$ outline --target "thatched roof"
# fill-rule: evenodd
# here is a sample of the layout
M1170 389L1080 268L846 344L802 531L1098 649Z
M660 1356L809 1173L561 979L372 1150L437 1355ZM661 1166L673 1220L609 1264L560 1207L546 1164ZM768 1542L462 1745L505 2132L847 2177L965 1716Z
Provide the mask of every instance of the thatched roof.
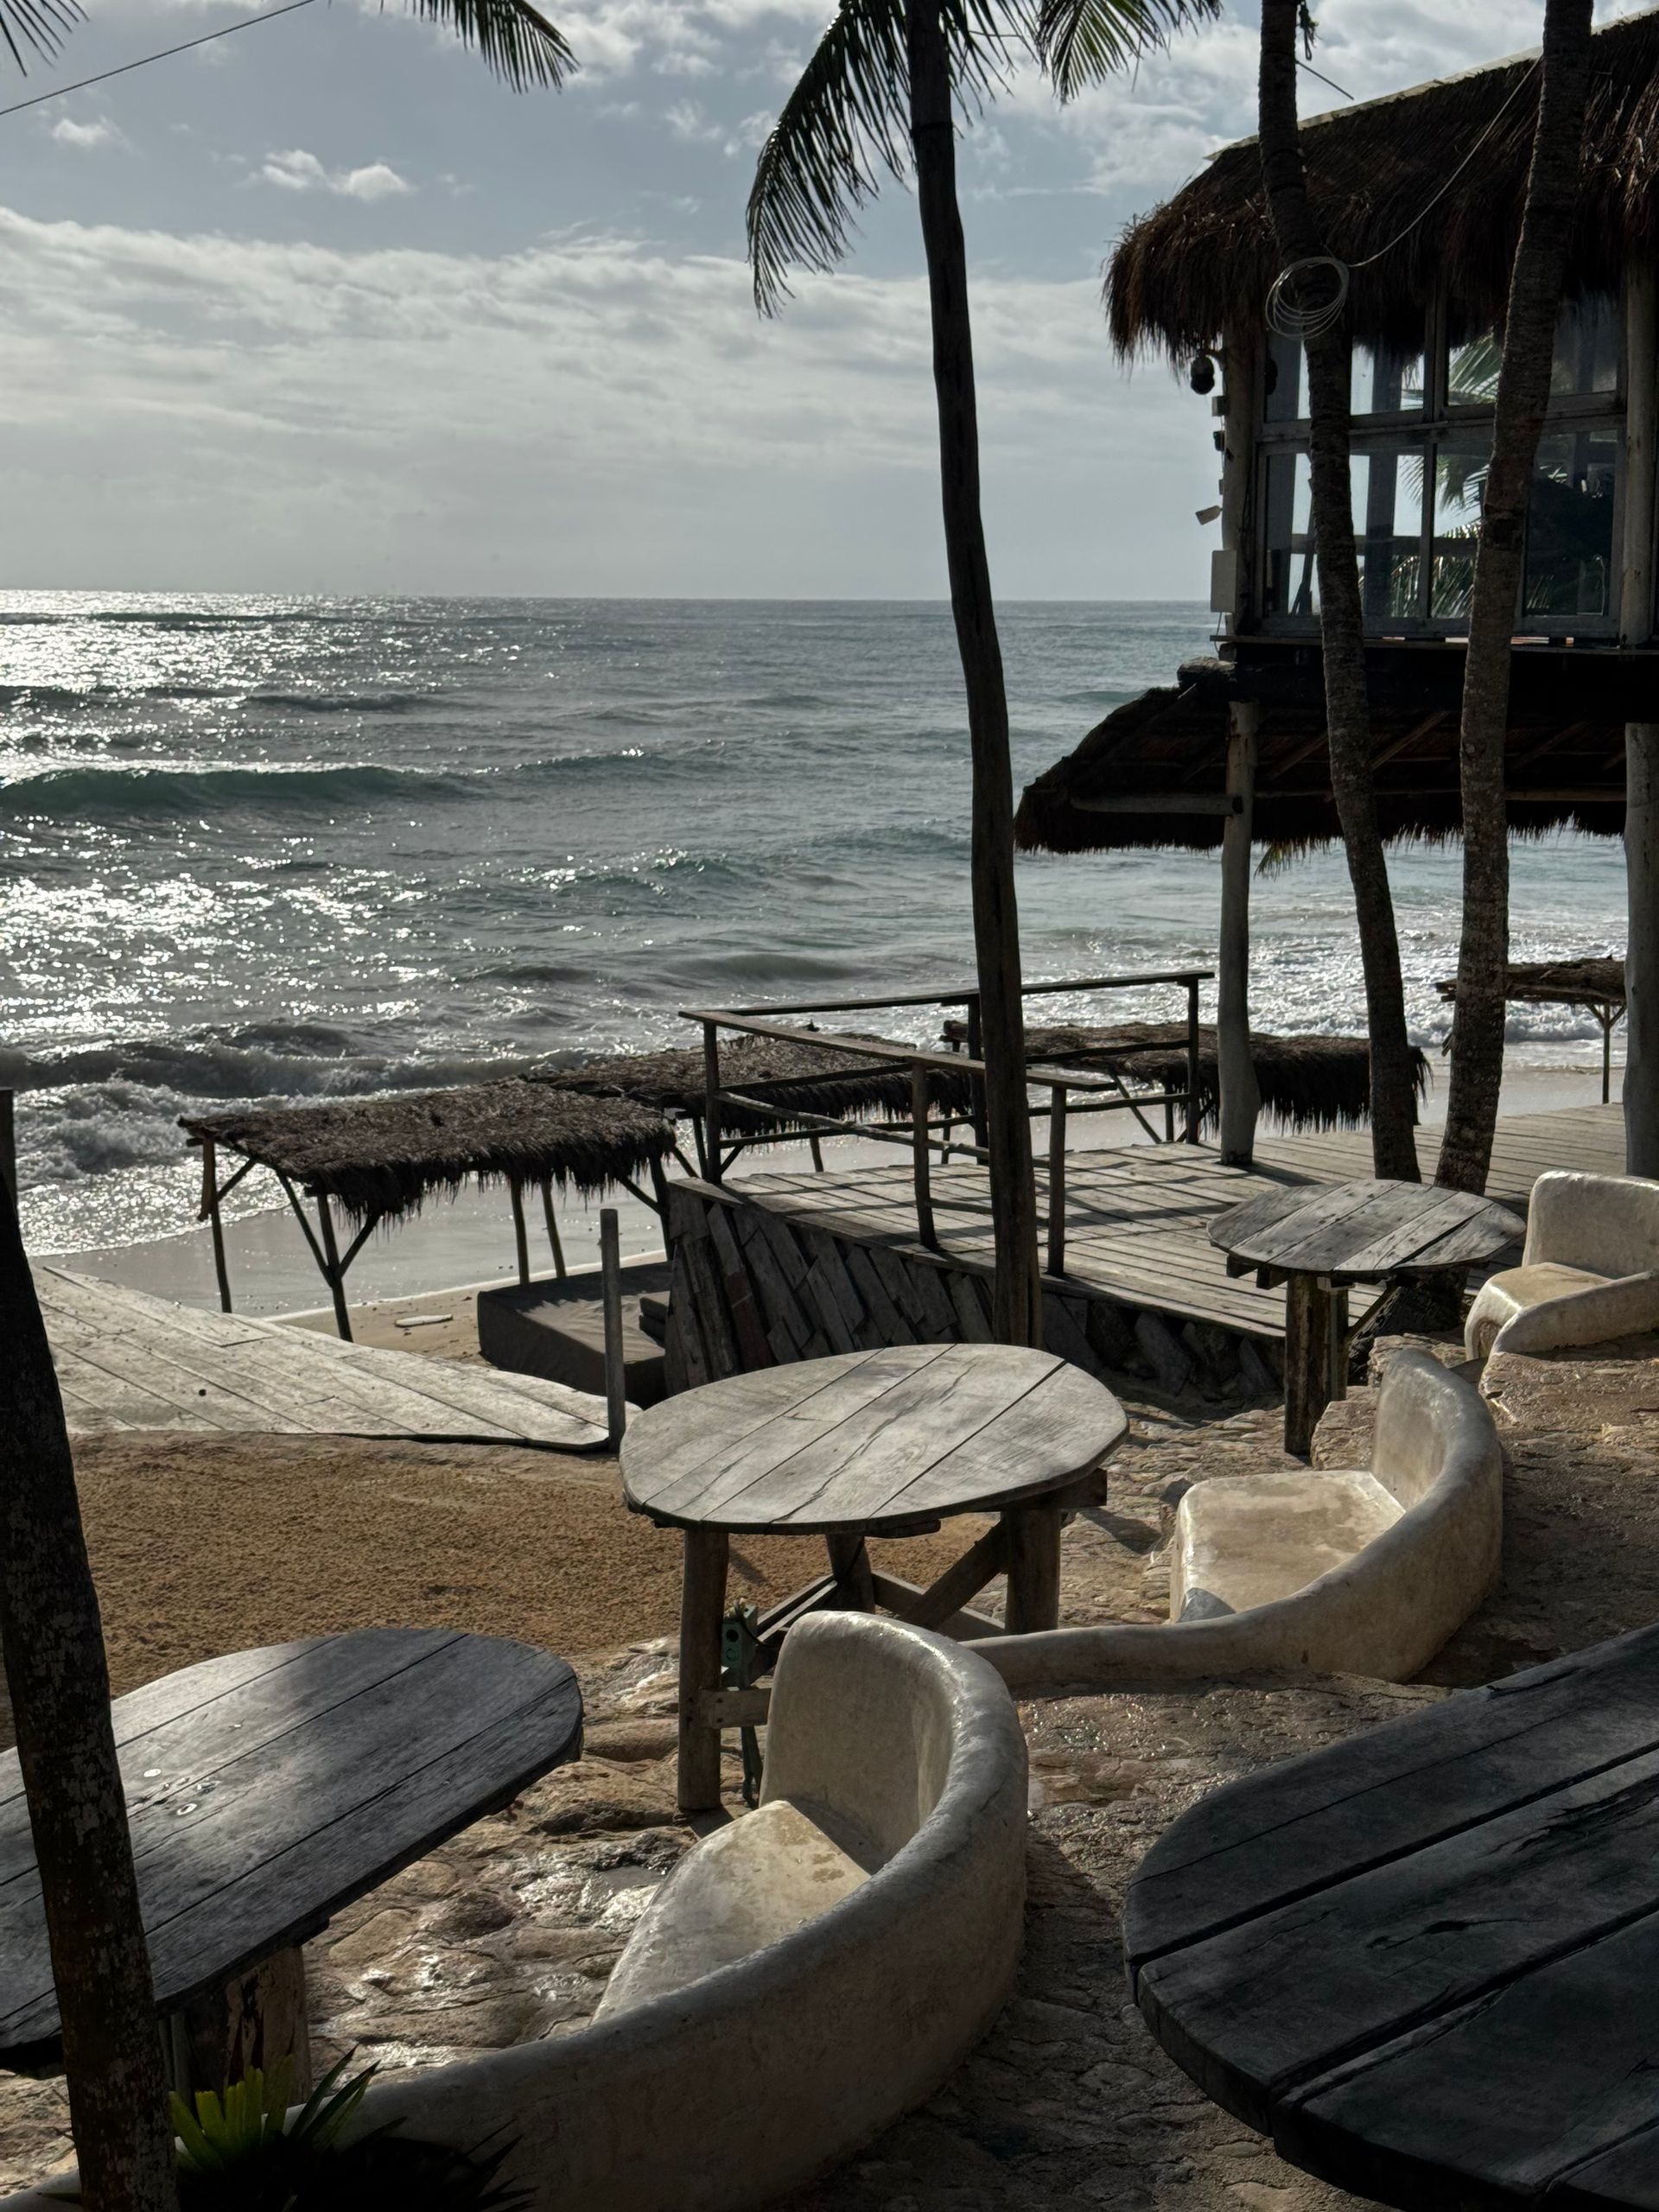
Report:
M801 1113L855 1120L911 1110L910 1073L902 1067L773 1039L723 1035L719 1047L722 1088L764 1098L764 1113L722 1104L721 1122L728 1134L786 1133L800 1128ZM701 1113L704 1101L704 1061L700 1046L594 1058L571 1068L536 1071L532 1079L550 1087L596 1097L625 1097L664 1111ZM932 1102L966 1111L970 1103L970 1084L943 1075L929 1079Z
M1109 263L1109 298L1112 337L1122 353L1160 348L1181 360L1245 317L1256 327L1278 262L1266 217L1255 139L1225 148L1174 197L1128 227ZM1500 111L1535 59L1523 55L1308 120L1302 131L1311 195L1329 251L1354 265L1379 251L1418 219ZM1351 296L1354 332L1363 340L1405 337L1440 280L1475 322L1500 318L1516 244L1537 107L1535 74L1448 193L1375 268L1354 270ZM1568 264L1570 292L1615 291L1624 261L1659 251L1659 11L1605 25L1594 35L1578 219Z
M1249 682L1217 660L1184 666L1174 686L1154 689L1114 710L1073 751L1025 788L1016 817L1016 841L1022 849L1065 853L1139 848L1216 849L1222 842L1224 816L1148 804L1161 794L1198 804L1224 798L1228 699ZM1624 722L1599 712L1572 721L1548 692L1517 677L1512 683L1507 747L1510 825L1523 836L1572 826L1603 836L1622 836L1624 814ZM1433 713L1373 699L1374 778L1380 827L1389 839L1455 837L1461 829L1456 707ZM1254 829L1256 841L1290 849L1335 841L1341 834L1331 788L1324 709L1316 694L1306 703L1276 700L1261 703ZM1096 810L1090 800L1122 810Z
M453 1197L466 1180L505 1181L520 1187L548 1180L594 1193L671 1151L672 1131L660 1115L624 1100L578 1097L515 1078L438 1090L385 1093L289 1107L251 1109L181 1119L187 1133L273 1169L312 1196L327 1195L356 1219L415 1212L429 1194Z
M1250 1049L1265 1109L1295 1129L1321 1129L1362 1125L1370 1118L1370 1060L1365 1038L1309 1034L1287 1037L1253 1033ZM1102 1027L1070 1024L1027 1027L1027 1056L1034 1062L1096 1070L1113 1065L1128 1082L1156 1090L1184 1090L1186 1078L1186 1024L1136 1022ZM1203 1123L1212 1129L1218 1122L1220 1099L1217 1032L1207 1025L1199 1030L1198 1085ZM1416 1093L1425 1096L1429 1081L1429 1064L1422 1051L1413 1048ZM959 1032L963 1025L951 1023L946 1033Z
M1510 963L1507 970L1505 997L1510 1003L1560 1004L1624 1008L1627 1001L1624 959L1609 957L1593 957L1537 963ZM1444 1001L1455 1000L1456 977L1440 980L1434 988Z

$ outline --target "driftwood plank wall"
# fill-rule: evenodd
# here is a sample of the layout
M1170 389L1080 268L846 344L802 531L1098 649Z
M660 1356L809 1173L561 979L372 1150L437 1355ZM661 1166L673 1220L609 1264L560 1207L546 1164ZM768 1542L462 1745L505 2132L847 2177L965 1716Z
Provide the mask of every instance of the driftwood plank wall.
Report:
M700 1181L671 1185L669 1226L672 1278L665 1350L670 1392L772 1364L896 1344L991 1341L988 1274L883 1245L852 1242ZM1154 1372L1159 1362L1149 1359L1148 1317L1097 1296L1071 1295L1048 1283L1043 1291L1046 1349L1101 1377ZM1185 1363L1189 1377L1203 1361L1203 1349L1169 1338L1169 1357ZM1237 1353L1222 1331L1211 1331L1217 1369L1232 1367Z

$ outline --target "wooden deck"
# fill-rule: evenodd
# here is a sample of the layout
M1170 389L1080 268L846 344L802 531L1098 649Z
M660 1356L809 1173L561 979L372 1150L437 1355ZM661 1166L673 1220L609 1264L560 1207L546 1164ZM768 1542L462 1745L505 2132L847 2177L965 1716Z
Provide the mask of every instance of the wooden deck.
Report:
M1284 1293L1227 1277L1224 1255L1208 1243L1207 1225L1219 1212L1278 1184L1344 1182L1372 1172L1369 1131L1263 1141L1251 1172L1224 1166L1209 1146L1136 1146L1070 1154L1067 1162L1065 1281L1069 1290L1275 1342L1283 1337ZM728 1179L731 1196L854 1244L929 1257L918 1238L911 1172L907 1163L844 1173L770 1174ZM1488 1195L1524 1214L1536 1176L1553 1167L1618 1174L1624 1170L1622 1109L1597 1105L1507 1118L1499 1125ZM992 1238L987 1179L978 1165L957 1163L934 1172L931 1185L939 1257L982 1272L991 1268ZM1040 1162L1037 1173L1039 1213L1047 1216L1047 1177Z
M359 1347L267 1321L204 1312L38 1263L34 1270L71 1433L167 1430L199 1433L330 1433L435 1441L487 1442L587 1452L607 1448L603 1404L561 1384L419 1354Z

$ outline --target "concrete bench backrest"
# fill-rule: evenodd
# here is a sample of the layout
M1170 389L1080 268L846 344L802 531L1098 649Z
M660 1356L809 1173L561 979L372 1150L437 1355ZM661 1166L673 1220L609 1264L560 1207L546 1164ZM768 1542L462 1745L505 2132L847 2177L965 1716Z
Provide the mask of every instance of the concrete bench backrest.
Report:
M961 1736L966 1715L959 1684L931 1638L885 1632L897 1625L867 1615L816 1615L786 1639L777 1667L769 1714L762 1802L783 1798L802 1806L838 1844L872 1872L908 1844L938 1805L955 1762L973 1761L973 1746Z
M1532 1192L1525 1249L1526 1264L1550 1261L1615 1279L1659 1268L1659 1181L1551 1170L1539 1178Z
M1371 1467L1375 1478L1407 1511L1424 1499L1446 1471L1454 1453L1482 1455L1490 1448L1491 1421L1476 1390L1462 1377L1428 1358L1395 1358L1390 1362L1379 1387Z

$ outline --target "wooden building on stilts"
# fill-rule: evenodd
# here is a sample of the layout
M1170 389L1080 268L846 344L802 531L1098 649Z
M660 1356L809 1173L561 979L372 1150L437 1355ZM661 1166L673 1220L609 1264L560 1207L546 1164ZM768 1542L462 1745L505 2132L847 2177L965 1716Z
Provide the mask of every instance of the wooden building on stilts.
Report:
M1257 1100L1249 1052L1249 890L1254 847L1293 850L1338 837L1325 731L1317 580L1309 519L1307 386L1300 346L1268 333L1264 302L1278 270L1254 140L1227 148L1173 198L1128 227L1109 264L1110 334L1121 356L1164 355L1207 402L1221 468L1211 576L1217 652L1114 713L1023 794L1016 834L1026 849L1218 849L1223 858L1218 1017L1224 1159L1251 1159ZM1498 344L1537 105L1537 57L1525 55L1310 120L1302 131L1309 186L1328 251L1348 271L1355 521L1360 550L1378 807L1385 836L1442 839L1460 830L1458 743L1466 620L1496 391ZM1659 10L1611 23L1595 33L1579 213L1535 481L1513 652L1508 757L1510 822L1521 836L1569 826L1625 842L1629 889L1625 1122L1630 1170L1659 1174L1659 640L1656 637L1656 440L1659 434Z

